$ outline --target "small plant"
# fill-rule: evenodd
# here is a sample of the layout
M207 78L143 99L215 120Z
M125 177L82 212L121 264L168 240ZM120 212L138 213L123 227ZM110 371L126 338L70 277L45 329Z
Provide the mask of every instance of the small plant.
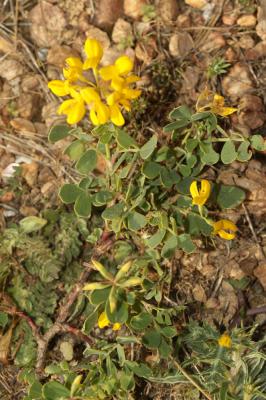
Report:
M217 59L213 59L208 67L207 72L207 78L210 79L226 73L231 64L222 58L215 58Z

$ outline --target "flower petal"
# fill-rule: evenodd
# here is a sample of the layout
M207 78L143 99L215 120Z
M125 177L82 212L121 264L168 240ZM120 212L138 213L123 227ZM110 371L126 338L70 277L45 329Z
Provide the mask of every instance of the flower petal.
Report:
M71 125L74 124L78 123L84 116L86 111L85 106L83 101L79 101L75 99L70 99L63 102L58 109L58 114L62 114L67 115L67 123Z
M123 75L127 74L133 70L134 63L133 62L128 56L125 55L120 57L115 61L115 66L119 75Z
M218 115L223 116L227 116L237 111L238 110L237 108L229 107L222 107L217 113Z
M109 326L110 322L108 319L106 314L105 311L101 313L98 319L98 325L100 329L102 329L108 326Z
M141 94L141 90L140 90L125 88L122 92L126 99L134 99L138 98Z
M104 124L108 121L110 116L110 112L108 106L101 102L101 101L97 101L99 102L96 102L90 112L90 116L91 120L94 125L100 125Z
M236 235L234 234L236 233L229 233L224 230L219 230L217 233L221 238L226 240L230 240L234 239Z
M210 194L211 188L211 186L208 180L203 179L202 181L201 179L201 185L200 196L203 196L208 198Z
M125 79L121 77L119 77L118 75L112 79L111 84L111 88L114 90L119 92L122 91L125 84Z
M112 328L113 331L116 331L121 329L121 324L119 323L115 323Z
M72 68L76 68L80 70L82 70L83 66L83 64L80 58L76 57L68 57L65 61L65 62L67 66L67 67Z
M91 104L91 103L100 101L100 97L96 90L92 88L85 88L80 91L80 93L83 99L87 104Z
M103 49L99 41L95 39L92 39L88 38L85 43L84 48L86 54L88 58L88 60L92 60L92 63L90 67L89 66L88 67L89 63L87 63L87 68L84 69L91 68L96 68L100 61L103 55Z
M59 80L53 80L48 83L48 87L55 95L60 96L65 96L69 94L69 88L67 82Z
M190 192L193 199L194 199L194 198L199 196L198 186L197 185L197 181L193 181L190 186Z
M104 67L102 67L99 71L99 73L102 79L105 81L111 80L117 76L117 72L115 66L111 65L108 66Z
M117 104L113 104L115 105L110 106L110 114L111 121L115 124L113 125L119 126L123 126L125 122L124 118Z

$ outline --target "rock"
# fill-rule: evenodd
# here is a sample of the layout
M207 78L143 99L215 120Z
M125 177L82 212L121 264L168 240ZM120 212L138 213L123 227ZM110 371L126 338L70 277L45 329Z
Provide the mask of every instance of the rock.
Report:
M38 176L38 182L41 186L42 185L49 181L54 180L55 176L51 169L48 167L42 167Z
M15 129L15 130L24 134L28 134L32 135L35 133L36 133L34 125L29 121L23 118L16 118L10 121L11 126Z
M150 64L156 53L156 42L152 37L148 37L146 41L142 43L140 41L137 45L135 49L135 54L138 59L144 62L144 64Z
M246 65L241 63L237 63L230 69L227 75L222 81L222 86L224 94L228 96L233 100L240 98L245 94L251 91L253 87L253 83L250 77L249 69Z
M7 203L11 202L14 198L15 196L14 192L10 191L3 193L0 197L0 202L3 203Z
M237 55L235 51L230 47L225 51L224 57L228 62L232 62L236 60L237 59Z
M183 57L187 55L194 46L194 42L190 34L186 32L181 33L181 32L174 34L170 37L169 46L169 51L172 56L177 57Z
M261 7L258 7L258 11L257 15L258 23L256 26L256 31L258 36L264 41L266 41L266 8L262 1L261 3Z
M222 20L223 24L227 26L231 26L235 24L236 22L236 16L232 14L226 14L222 16Z
M117 58L122 55L121 49L120 51L117 46L111 46L105 51L103 57L101 61L101 65L104 66L106 66L114 63Z
M23 65L19 62L13 59L9 58L5 58L4 60L1 60L0 67L0 77L7 80L12 86L12 80L17 80L16 78L20 77L24 74L25 70Z
M10 54L14 52L14 45L11 41L9 37L2 32L1 31L0 38L0 52L4 53L5 54Z
M94 4L96 5L95 10L95 14L94 21L95 25L99 26L100 28L109 29L113 26L117 19L123 15L123 0L99 0Z
M36 122L35 121L34 126L36 131L39 135L43 136L47 136L48 134L46 125L44 123Z
M207 299L206 294L202 286L198 284L197 283L194 287L192 292L193 294L194 299L199 302L203 302L205 303Z
M74 50L71 47L67 46L54 45L48 50L47 59L47 63L55 66L61 69L65 66L65 62L66 58L71 57L79 57L79 54Z
M57 110L59 106L59 104L57 101L53 101L48 103L42 108L42 117L45 122L46 126L49 127L54 124L57 123L59 123L65 121L65 117L61 116L60 117L57 113Z
M133 37L133 33L132 28L130 23L121 18L119 18L116 22L113 29L112 35L112 39L114 43L120 44L124 44L126 48L131 46L129 45L132 45Z
M44 184L41 188L41 192L43 196L47 198L53 195L58 192L58 182L55 180L51 181L49 181Z
M143 6L148 5L147 0L124 0L124 9L125 15L126 15L134 19L138 19L143 16Z
M224 38L221 33L215 32L211 32L208 37L205 43L201 47L201 51L205 52L209 52L216 51L222 48L226 45L226 42Z
M37 216L39 212L38 211L35 207L30 206L26 206L25 205L21 206L19 210L21 215L25 217L30 216Z
M185 3L190 6L194 8L200 9L204 8L207 4L208 3L207 0L185 0Z
M62 42L62 34L67 24L65 16L63 11L57 6L49 3L43 0L36 5L29 13L29 21L31 22L30 29L31 36L34 42L40 47L47 47L47 48Z
M208 299L205 303L205 307L208 309L215 309L217 310L219 308L220 304L218 300L216 298L212 297Z
M246 59L252 61L257 60L261 58L266 57L266 40L258 43L253 47L248 49L245 53Z
M33 162L29 163L25 163L21 165L22 169L21 175L25 180L28 185L28 186L32 187L36 184L37 180L39 166L38 165L36 162Z
M35 94L27 93L26 93L19 97L17 104L17 110L20 117L26 119L32 119L32 118L38 109L39 96Z
M41 77L38 75L27 75L22 79L21 86L22 89L25 93L33 91L38 87L40 86L40 81Z
M180 28L187 28L191 26L191 20L189 15L183 14L179 14L181 15L178 15L176 22L177 23L177 27Z
M250 49L254 47L255 43L253 38L249 35L242 35L238 43L241 48L246 49Z
M160 16L163 21L168 22L173 21L177 18L178 12L178 2L175 0L159 0L158 7L157 5L158 12L158 16Z
M266 264L265 262L261 262L258 267L254 269L254 274L258 279L262 286L263 286L264 290L266 290Z
M244 15L237 19L237 25L241 26L242 27L252 27L256 25L257 20L255 16L251 14L252 15Z
M87 38L94 39L98 40L101 44L104 50L104 51L108 48L110 47L110 40L106 32L102 31L101 29L97 28L92 25L90 25L88 31L87 29L86 34Z

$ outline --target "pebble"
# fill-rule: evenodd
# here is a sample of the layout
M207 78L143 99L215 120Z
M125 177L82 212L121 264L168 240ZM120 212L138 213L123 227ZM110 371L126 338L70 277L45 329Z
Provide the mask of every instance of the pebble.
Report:
M255 26L257 21L255 16L253 15L244 15L237 19L237 25L241 26L242 27L251 27Z
M174 57L183 57L187 55L193 48L194 46L194 42L190 34L186 32L181 33L181 32L174 34L170 37L169 46L169 50L170 54Z
M112 35L112 39L114 43L122 44L123 42L127 43L131 38L131 42L133 39L133 33L131 24L125 20L121 18L119 18L116 22L113 29Z
M124 0L124 9L125 15L126 15L134 19L138 19L143 16L143 6L148 5L147 0Z

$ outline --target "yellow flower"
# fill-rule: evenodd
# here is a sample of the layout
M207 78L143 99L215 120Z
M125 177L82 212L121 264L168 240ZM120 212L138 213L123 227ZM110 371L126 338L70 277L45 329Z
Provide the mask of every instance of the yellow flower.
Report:
M85 43L84 48L87 58L84 63L83 68L84 69L86 70L92 68L92 69L96 69L103 55L103 49L101 45L96 39L92 39L88 38Z
M215 114L222 116L227 116L237 111L237 108L229 107L224 107L224 103L225 103L224 97L218 94L213 94L207 89L205 89L200 95L197 102L196 107L197 111L200 112L209 111ZM202 101L206 104L205 105L200 107L199 105Z
M131 107L129 99L130 100L131 100L135 99L140 96L141 92L140 90L132 89L125 87L125 88L120 91L122 92L115 92L107 96L107 104L109 105L110 111L110 118L113 123L118 126L120 126L124 125L125 121L123 116L120 110L120 107L124 107L127 111L130 111Z
M57 111L59 115L63 114L67 116L67 123L70 125L75 124L82 120L86 112L84 101L80 94L74 90L70 90L70 93L72 97L72 99L65 100L59 107Z
M125 56L119 57L114 64L103 68L99 72L98 67L103 54L103 50L101 44L95 39L87 38L84 48L87 58L84 63L77 57L68 57L65 62L65 67L63 71L64 80L54 80L48 83L49 89L56 95L60 97L71 96L71 99L65 100L58 109L58 114L65 114L67 117L67 123L72 125L80 121L84 116L88 110L93 125L101 125L106 123L111 120L115 125L120 126L124 125L125 121L121 111L122 108L130 112L130 101L140 96L141 92L129 86L133 84L139 79L136 75L127 76L133 70L133 62L129 57ZM84 70L91 69L93 68L92 81L89 81L87 74Z
M232 341L230 337L227 333L222 334L218 340L218 343L220 347L230 348L232 345Z
M98 325L100 329L102 329L109 326L110 325L110 321L109 321L105 311L101 313L98 319ZM115 323L114 325L113 323L112 330L115 331L120 330L121 328L121 324L119 323Z
M214 229L214 234L216 234L220 236L222 238L226 240L230 240L234 239L236 234L235 233L237 230L237 226L232 222L228 220L222 219L212 224Z
M193 201L192 199L192 204L194 205L203 206L209 198L211 190L211 186L209 182L208 181L203 179L202 181L201 179L201 187L199 192L197 184L198 185L197 181L193 181L190 186L190 191Z
M132 75L128 77L126 77L133 69L133 61L127 56L121 56L116 60L114 65L107 66L100 69L99 73L101 77L104 81L111 81L111 88L116 91L120 91L126 86L139 80L139 79L136 75Z

